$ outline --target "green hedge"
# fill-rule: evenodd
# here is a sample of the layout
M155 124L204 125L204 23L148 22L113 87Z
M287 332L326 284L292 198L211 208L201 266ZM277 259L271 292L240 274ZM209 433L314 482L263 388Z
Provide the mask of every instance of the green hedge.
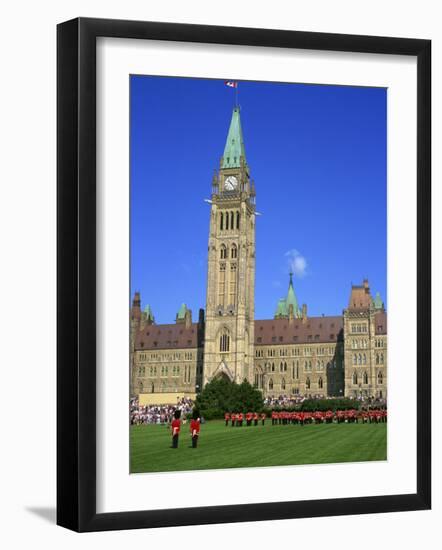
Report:
M354 400L347 398L338 398L334 399L309 399L304 401L301 405L300 410L305 411L325 411L330 410L334 411L339 410L345 410L354 409L358 410L360 407L360 403L358 400Z
M230 381L225 378L217 378L206 384L202 392L196 397L195 406L206 420L210 420L224 417L225 412L249 412L247 411L260 412L263 410L263 400L261 392L255 388L246 380L240 384Z

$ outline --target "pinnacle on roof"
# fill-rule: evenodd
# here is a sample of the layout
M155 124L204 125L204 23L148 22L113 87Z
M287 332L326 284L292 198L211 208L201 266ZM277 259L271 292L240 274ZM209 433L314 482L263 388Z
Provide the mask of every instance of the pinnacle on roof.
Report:
M226 142L222 162L222 168L239 168L241 165L241 156L246 164L245 150L241 125L240 114L240 109L237 105L233 110L232 116Z
M284 298L281 298L278 302L277 308L275 314L275 318L286 317L288 313L287 314L286 301Z
M293 309L293 313L294 317L298 318L302 317L302 313L299 307L293 285L293 273L290 273L290 277L289 286L286 298L282 298L279 300L275 314L275 318L287 318L290 313L290 305Z
M177 319L181 319L184 320L187 311L187 307L185 303L182 303L180 308L177 314Z
M289 289L288 290L286 301L286 307L288 312L291 304L293 307L294 317L298 317L300 312L298 304L293 285L293 273L290 273Z
M375 297L373 300L373 305L375 309L382 309L384 308L384 304L382 300L379 292L377 292Z
M154 317L152 309L150 305L148 303L145 307L144 312L146 319L146 320L154 322Z

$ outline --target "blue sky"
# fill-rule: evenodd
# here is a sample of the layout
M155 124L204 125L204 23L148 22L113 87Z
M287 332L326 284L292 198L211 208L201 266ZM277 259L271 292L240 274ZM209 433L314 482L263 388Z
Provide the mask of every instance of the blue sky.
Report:
M273 317L278 299L286 294L290 267L295 269L294 283L298 301L307 304L309 315L339 315L347 305L351 284L360 284L365 276L369 280L372 292L379 291L386 304L386 89L277 83L239 82L239 100L247 159L256 187L257 210L262 213L256 223L256 262L255 317L261 319ZM139 76L130 77L131 116L131 293L140 290L143 308L149 302L159 323L173 322L182 301L192 309L195 320L199 308L205 307L207 249L210 206L203 200L210 197L212 177L223 151L234 102L234 91L218 80Z

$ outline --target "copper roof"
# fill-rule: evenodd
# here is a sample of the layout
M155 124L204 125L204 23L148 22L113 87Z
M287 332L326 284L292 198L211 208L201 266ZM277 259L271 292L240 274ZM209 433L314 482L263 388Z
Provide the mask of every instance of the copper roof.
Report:
M184 324L175 324L147 325L144 329L137 332L135 340L135 349L138 350L170 349L195 348L198 346L198 323L192 323L188 329Z
M341 338L340 332L343 328L343 320L342 316L323 316L319 317L310 317L304 322L298 319L294 319L291 323L286 319L260 320L255 320L255 345L285 344L308 343L332 343Z
M291 322L286 319L255 320L255 345L273 345L317 343L335 343L343 338L343 316L322 316L320 317L309 317L304 323L299 319L295 319ZM188 328L181 324L148 325L137 333L135 340L135 350L175 349L198 348L198 323L194 323ZM387 313L383 311L375 314L375 328L376 334L387 334Z

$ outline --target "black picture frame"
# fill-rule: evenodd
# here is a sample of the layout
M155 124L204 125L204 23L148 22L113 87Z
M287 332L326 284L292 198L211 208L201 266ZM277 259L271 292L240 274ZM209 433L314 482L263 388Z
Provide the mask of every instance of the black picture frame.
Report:
M58 215L57 274L57 524L79 532L250 521L418 510L430 509L431 502L431 171L431 40L334 34L149 22L80 18L59 24L57 30L57 143ZM96 41L97 37L108 37L286 48L415 56L417 60L417 355L417 493L366 497L185 508L96 514L96 238Z

